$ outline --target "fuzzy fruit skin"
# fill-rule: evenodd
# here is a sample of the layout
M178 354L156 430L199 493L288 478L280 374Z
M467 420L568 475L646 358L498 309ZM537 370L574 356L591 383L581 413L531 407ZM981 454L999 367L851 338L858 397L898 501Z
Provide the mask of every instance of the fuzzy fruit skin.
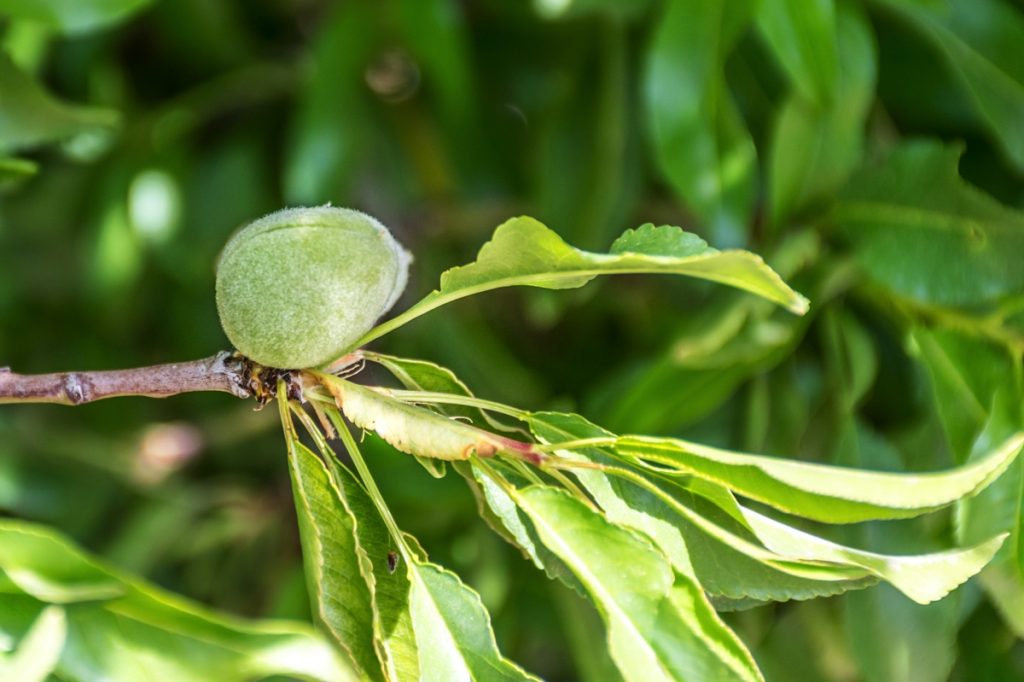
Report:
M405 287L410 256L378 220L355 210L326 206L282 209L240 228L224 247L217 266L216 299L221 324L231 343L244 355L263 366L288 369L321 367L338 358L392 306Z

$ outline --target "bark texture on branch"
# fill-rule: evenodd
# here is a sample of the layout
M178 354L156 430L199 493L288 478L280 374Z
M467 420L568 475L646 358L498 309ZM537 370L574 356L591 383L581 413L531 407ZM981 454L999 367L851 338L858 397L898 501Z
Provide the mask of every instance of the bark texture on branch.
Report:
M214 356L200 360L121 370L68 372L33 375L25 375L12 372L9 368L0 368L0 403L46 403L77 405L117 396L140 396L161 398L188 392L211 391L226 392L240 398L250 398L249 377L246 361L227 352L221 352Z

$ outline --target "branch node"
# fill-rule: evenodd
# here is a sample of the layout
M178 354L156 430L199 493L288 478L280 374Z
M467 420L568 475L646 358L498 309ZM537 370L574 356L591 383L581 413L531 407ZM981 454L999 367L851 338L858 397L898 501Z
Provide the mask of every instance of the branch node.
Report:
M73 372L65 374L63 389L65 395L72 405L79 405L86 402L86 384L77 373Z

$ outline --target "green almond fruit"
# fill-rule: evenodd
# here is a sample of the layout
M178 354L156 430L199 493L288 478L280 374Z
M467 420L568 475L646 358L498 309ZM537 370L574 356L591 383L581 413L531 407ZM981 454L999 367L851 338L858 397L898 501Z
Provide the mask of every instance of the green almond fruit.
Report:
M221 324L231 343L243 354L260 365L277 368L308 368L325 366L342 355L390 309L405 288L410 255L378 220L355 210L326 206L310 208L293 208L277 211L241 228L225 245L217 265L216 298Z

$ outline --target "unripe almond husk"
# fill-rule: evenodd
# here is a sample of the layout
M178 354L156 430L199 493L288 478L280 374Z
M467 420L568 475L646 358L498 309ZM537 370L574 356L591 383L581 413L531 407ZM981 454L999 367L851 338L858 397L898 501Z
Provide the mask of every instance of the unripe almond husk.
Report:
M249 359L264 366L278 368L320 368L341 356L391 308L405 288L411 256L379 221L357 210L323 206L310 208L289 208L272 213L241 228L226 244L218 262L216 282L216 300L222 326L232 344Z

